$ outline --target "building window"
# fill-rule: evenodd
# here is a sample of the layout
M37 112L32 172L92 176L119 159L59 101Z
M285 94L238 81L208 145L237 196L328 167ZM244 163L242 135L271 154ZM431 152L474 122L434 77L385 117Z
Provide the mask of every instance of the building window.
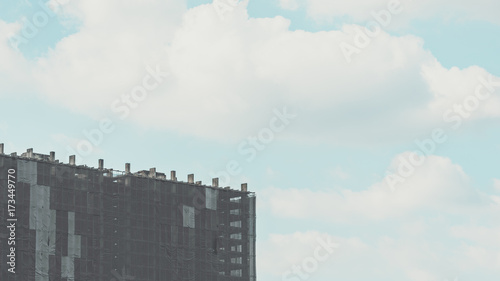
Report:
M231 258L231 263L234 264L242 264L242 257L239 257L235 258Z
M241 240L242 238L242 234L240 233L234 233L236 234L231 234L230 237L232 239Z
M230 202L239 203L241 202L241 197L232 197L234 198L230 198Z
M230 275L234 277L242 277L242 270L240 269L236 270L231 270L231 271Z
M230 226L233 227L241 228L242 226L242 222L240 221L232 221L234 222L230 222Z
M242 245L239 245L235 246L231 246L231 251L234 252L242 252Z

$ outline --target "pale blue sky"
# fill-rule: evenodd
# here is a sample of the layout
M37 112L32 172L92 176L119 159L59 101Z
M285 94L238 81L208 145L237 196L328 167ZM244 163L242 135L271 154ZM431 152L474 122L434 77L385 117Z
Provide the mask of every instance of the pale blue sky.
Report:
M394 21L349 63L344 60L339 43L352 43L352 28L363 27L370 19L370 11L383 9L389 1L357 1L357 8L327 0L282 1L299 5L296 11L282 8L279 1L249 0L222 16L210 1L152 0L150 9L136 1L110 2L61 1L54 15L33 37L14 49L7 38L22 35L23 22L44 11L36 1L0 2L0 141L5 143L7 153L33 147L38 154L56 150L57 159L67 162L69 151L86 139L83 130L95 130L103 116L114 121L114 131L104 137L89 155L77 155L77 163L96 166L99 158L105 159L105 167L123 170L125 162L131 162L133 171L155 167L164 173L175 169L181 179L192 173L207 184L214 172L225 171L227 162L234 160L242 166L242 172L232 177L230 183L233 188L246 181L258 197L258 281L284 280L379 280L496 280L500 273L500 243L489 238L499 234L500 182L495 184L500 166L499 88L455 131L440 116L453 104L462 103L474 91L478 76L500 80L500 21L490 14L500 10L499 4L486 1L460 1L454 6L443 0L432 4L425 2L394 16ZM434 128L443 128L448 137L393 193L386 184L387 171L397 166L398 155L418 149L414 141L430 137ZM112 102L139 84L147 73L144 67L157 65L171 73L124 121L111 108ZM251 161L237 149L250 136L255 136L270 124L274 112L285 107L297 116ZM297 275L282 277L294 265L302 265L318 245L315 239L327 236L336 241L341 247L306 278Z

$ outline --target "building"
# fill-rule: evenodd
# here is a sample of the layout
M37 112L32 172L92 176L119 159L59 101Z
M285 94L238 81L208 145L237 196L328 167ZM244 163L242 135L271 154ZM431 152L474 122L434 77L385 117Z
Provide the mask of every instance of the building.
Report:
M0 228L0 280L38 281L61 280L67 281L110 280L162 281L167 280L193 280L198 281L233 280L252 281L256 280L255 261L255 194L247 191L247 185L242 183L241 190L218 187L218 179L213 179L211 187L194 181L194 175L187 175L187 183L177 179L175 171L171 172L170 179L153 169L132 173L127 163L124 172L104 168L104 161L99 159L98 168L75 165L75 156L71 156L68 163L58 162L53 151L48 155L33 153L33 148L19 156L15 153L5 155L0 143L0 220L8 226Z

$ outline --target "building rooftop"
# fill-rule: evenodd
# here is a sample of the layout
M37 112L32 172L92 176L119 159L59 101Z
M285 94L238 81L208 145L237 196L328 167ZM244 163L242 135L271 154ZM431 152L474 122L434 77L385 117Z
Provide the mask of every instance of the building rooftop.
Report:
M181 181L177 179L176 172L175 170L170 171L170 179L167 179L166 173L157 172L155 167L148 170L143 170L135 172L131 172L131 164L126 162L124 171L104 167L104 159L99 159L97 168L85 165L76 165L76 155L70 155L68 163L61 162L55 158L55 152L51 152L48 154L33 153L33 148L26 149L28 150L20 155L16 152L9 154L4 154L4 144L0 142L0 155L8 157L23 159L28 159L41 162L51 162L55 164L69 166L73 166L86 169L101 171L106 175L110 177L123 177L125 176L153 178L157 180L175 182L184 183L213 188L222 189L245 193L254 194L254 193L248 191L247 183L242 183L239 190L235 190L228 186L224 187L219 187L219 178L212 178L212 185L203 184L202 181L194 181L194 174L187 174L187 182Z

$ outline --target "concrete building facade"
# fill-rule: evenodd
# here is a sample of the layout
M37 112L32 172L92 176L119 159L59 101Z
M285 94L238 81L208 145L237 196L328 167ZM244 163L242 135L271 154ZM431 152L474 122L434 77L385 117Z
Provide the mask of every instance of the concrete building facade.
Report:
M255 194L247 191L247 187L244 183L239 190L218 187L218 179L214 179L210 186L194 181L194 175L188 175L186 183L177 179L175 171L170 172L170 178L154 169L132 173L127 163L123 172L104 168L104 161L99 159L98 168L75 165L75 157L71 156L68 163L62 163L55 159L54 151L47 155L33 153L31 149L19 156L14 153L6 156L0 144L0 220L8 226L0 228L0 280L38 281L61 280L67 281L112 280L162 281L167 280L221 281L230 280L256 281L255 244Z

